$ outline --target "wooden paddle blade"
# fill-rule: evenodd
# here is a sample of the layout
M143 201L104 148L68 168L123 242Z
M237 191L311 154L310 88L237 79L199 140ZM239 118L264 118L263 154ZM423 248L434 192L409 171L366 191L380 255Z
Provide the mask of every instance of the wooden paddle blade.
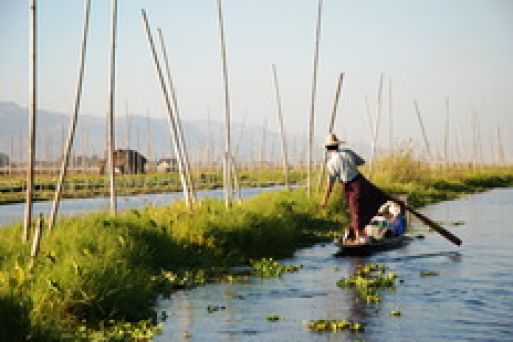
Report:
M408 210L418 218L425 224L436 231L443 236L456 245L460 246L462 244L462 240L440 225L408 206L404 206Z
M425 224L430 227L444 237L456 245L460 246L462 244L462 240L440 225L430 219L424 215L418 212L408 205L403 201L397 198L388 195L391 200L403 206L403 207L414 215Z

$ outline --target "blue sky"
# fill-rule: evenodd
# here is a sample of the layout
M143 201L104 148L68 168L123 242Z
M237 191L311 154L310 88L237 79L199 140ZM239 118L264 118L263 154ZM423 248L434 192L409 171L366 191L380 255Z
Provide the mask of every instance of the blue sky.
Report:
M389 0L370 0L358 1L324 0L318 87L316 132L319 137L324 136L339 71L344 71L346 76L336 130L353 142L369 142L364 96L368 95L372 109L376 106L377 88L380 72L385 73L384 114L380 144L387 147L388 81L393 79L394 131L401 140L412 138L420 143L420 131L412 103L413 98L418 99L429 136L435 145L441 142L445 116L445 97L451 98L451 123L461 131L461 144L470 145L471 113L478 112L483 140L490 140L498 124L504 137L510 139L513 134L513 0ZM277 130L270 64L277 64L283 101L284 117L288 133L307 132L316 9L317 0L223 0L233 120L241 122L246 112L248 124L261 125L266 117L270 129ZM223 120L221 65L215 0L175 1L153 0L119 0L117 115L124 115L127 103L131 113L165 116L164 105L143 30L140 9L146 8L153 28L161 27L166 37L183 120L205 119L209 111L212 119ZM72 109L77 76L79 47L82 27L83 2L78 0L39 0L39 104L41 108L69 113ZM0 0L0 101L13 101L23 105L28 104L28 1ZM83 113L104 116L107 110L109 45L110 1L92 0L91 26L83 98Z

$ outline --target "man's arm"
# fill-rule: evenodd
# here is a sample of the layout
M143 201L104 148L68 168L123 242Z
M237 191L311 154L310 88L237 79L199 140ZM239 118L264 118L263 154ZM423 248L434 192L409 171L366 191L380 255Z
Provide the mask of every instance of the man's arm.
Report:
M322 202L320 203L320 207L324 209L326 207L327 203L328 200L332 191L334 182L333 182L330 178L326 186Z
M365 160L363 158L353 151L353 153L355 164L356 166L360 166L364 164L365 164Z

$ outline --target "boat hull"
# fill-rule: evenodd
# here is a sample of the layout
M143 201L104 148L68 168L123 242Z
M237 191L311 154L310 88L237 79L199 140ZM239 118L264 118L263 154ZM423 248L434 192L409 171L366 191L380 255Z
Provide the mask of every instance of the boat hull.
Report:
M361 256L370 255L378 252L383 251L389 250L401 247L405 245L412 240L412 237L405 235L400 235L402 236L391 238L387 238L382 240L361 244L347 243L343 243L342 240L335 241L335 245L339 247L340 251L336 255L343 256Z

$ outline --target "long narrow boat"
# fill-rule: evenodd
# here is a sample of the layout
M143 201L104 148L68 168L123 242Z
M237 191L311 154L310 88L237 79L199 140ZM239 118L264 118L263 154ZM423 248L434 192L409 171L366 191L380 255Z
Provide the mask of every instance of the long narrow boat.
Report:
M336 255L343 256L361 256L370 255L377 252L398 248L405 245L411 241L412 237L408 235L401 235L397 237L387 238L380 240L373 241L363 244L350 241L343 242L341 239L335 241L335 245L339 247L340 251Z

